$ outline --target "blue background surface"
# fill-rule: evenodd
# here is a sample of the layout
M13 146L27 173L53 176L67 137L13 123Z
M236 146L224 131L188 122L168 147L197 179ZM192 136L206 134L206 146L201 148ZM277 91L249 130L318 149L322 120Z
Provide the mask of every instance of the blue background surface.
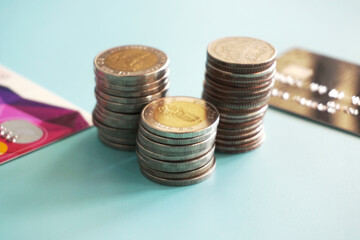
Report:
M0 239L233 239L360 239L360 138L274 110L270 109L265 118L267 141L258 149L249 153L232 155L216 154L218 164L214 177L200 184L178 188L162 186L149 181L140 174L134 153L113 150L100 143L93 128L8 163L0 167ZM237 0L205 1L22 1L1 0L0 5L0 63L91 112L95 104L92 60L97 53L111 47L128 44L142 44L156 47L167 53L171 61L171 95L201 96L207 44L218 38L228 36L249 36L269 41L281 53L295 46L360 64L359 1L241 1Z

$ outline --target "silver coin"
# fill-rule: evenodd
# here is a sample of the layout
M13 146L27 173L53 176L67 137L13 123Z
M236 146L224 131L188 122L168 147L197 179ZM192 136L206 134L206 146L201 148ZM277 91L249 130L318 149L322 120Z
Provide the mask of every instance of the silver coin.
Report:
M168 138L160 136L159 136L148 131L141 125L143 124L139 124L139 131L141 131L141 133L149 139L155 142L156 142L169 145L186 145L198 143L203 141L211 137L216 131L210 132L200 136L191 138Z
M253 131L263 124L263 122L262 121L258 121L258 122L250 124L249 126L235 129L232 129L218 128L217 133L217 135L228 136L237 136L248 133L249 132Z
M145 84L132 86L125 86L113 85L109 84L104 80L98 77L95 77L96 84L104 87L117 90L126 92L141 91L152 89L161 85L164 84L170 80L166 76L162 78L153 82Z
M99 96L100 95L95 94L95 97L97 101L97 103L106 109L114 112L123 113L140 113L143 108L147 105L147 103L135 104L124 104L112 102L106 100Z
M236 124L222 123L221 121L219 124L219 128L217 129L230 129L234 130L239 129L246 128L253 125L258 124L260 121L261 123L263 119L261 116L260 118L247 122Z
M110 111L101 106L102 105L96 104L95 110L105 116L111 118L116 119L120 119L126 121L138 122L140 118L140 113L133 114L125 113L118 113Z
M203 96L206 96L207 98L211 98L217 101L225 102L230 104L234 103L235 104L245 104L257 102L260 102L267 99L271 96L271 91L266 91L268 92L261 93L261 95L252 95L244 97L240 94L237 95L239 96L233 96L222 94L218 94L213 92L206 87L204 87L203 92ZM247 95L249 95L248 92Z
M236 145L238 146L253 142L263 137L264 133L264 128L260 128L262 129L257 133L254 135L245 137L245 139L244 136L240 136L244 138L238 139L228 139L230 138L223 139L222 140L221 135L217 136L216 141L217 144L220 144L225 146L230 145Z
M269 97L259 102L255 102L242 104L233 104L225 102L222 102L218 100L216 100L208 96L203 94L202 97L205 100L211 103L217 107L219 107L231 110L251 110L256 109L262 107L266 104L268 104L269 98Z
M101 97L106 100L113 102L125 104L139 104L146 103L146 104L154 100L167 96L167 90L169 89L164 89L152 95L148 95L143 97L131 97L133 98L127 97L120 97L112 95L106 94L108 93L103 92L99 89L95 88L95 94Z
M252 142L244 144L236 145L224 145L220 143L216 143L216 152L229 153L241 153L250 151L255 149L262 145L262 144L265 140L265 134L263 134L263 136L259 138Z
M158 160L171 161L182 161L189 160L200 157L201 156L208 152L211 147L203 149L193 153L189 154L180 154L173 156L169 156L153 152L142 145L139 141L139 139L137 139L137 146L139 150L140 151L145 155Z
M113 148L124 151L134 151L136 149L136 145L132 145L120 144L109 141L102 136L103 135L98 135L99 139L106 145L112 148Z
M155 94L165 89L168 89L170 85L170 83L171 82L167 81L166 82L162 84L151 89L140 91L133 91L131 92L121 91L105 87L101 85L97 84L96 83L96 88L107 94L120 97L125 97L123 98L130 97L142 97Z
M137 82L137 81L142 82L145 80L159 79L168 68L169 60L165 53L157 49L151 47L138 45L129 45L127 46L122 46L109 49L102 52L97 55L94 60L94 66L96 74L105 78L109 81L116 80L120 78L124 81Z
M125 138L115 137L108 135L100 130L98 130L98 135L108 141L114 143L122 145L136 145L136 137L132 138L134 139Z
M256 87L265 86L265 85L273 80L276 74L275 70L273 73L273 74L266 78L262 78L258 80L254 81L249 81L247 82L230 80L224 79L214 76L210 75L207 71L205 74L205 80L209 80L213 82L218 83L222 85L230 87L231 86L237 88L252 88Z
M205 83L204 85L212 89L226 94L229 93L237 93L239 96L240 94L244 96L249 95L254 95L259 94L270 91L272 88L274 84L274 82L273 78L272 78L261 84L253 86L254 87L243 87L229 86L222 84L216 82L210 79L205 79Z
M238 100L236 99L249 100L255 100L263 97L269 94L270 90L269 92L263 91L265 92L258 92L254 93L246 92L241 92L222 90L209 85L204 80L203 86L203 90L207 92L212 95L219 97L217 98L222 98L226 97L226 98L231 100L233 99Z
M206 153L203 155L193 159L182 161L170 161L158 160L150 157L143 153L141 149L141 146L137 146L137 151L138 161L150 168L160 171L171 172L179 172L190 171L199 168L209 162L212 158L214 154L215 149L215 145L213 145L211 149Z
M268 107L268 105L265 105L265 106L259 109L257 109L252 112L243 113L237 114L231 113L231 114L224 112L220 112L220 118L233 119L247 119L251 118L255 116L258 116L265 113L267 111Z
M154 176L167 179L187 179L191 178L196 177L206 172L213 166L215 161L215 157L213 156L211 160L203 166L197 169L189 171L179 172L167 172L155 170L144 165L139 160L139 164L142 169L148 173Z
M100 123L93 115L93 119L92 119L94 124L98 129L99 130L107 135L113 136L114 137L118 137L132 139L137 136L137 128L135 129L126 129L114 128L107 126L102 123Z
M249 83L266 78L269 78L275 71L276 66L276 62L268 68L263 71L249 74L238 74L221 70L213 67L211 64L206 63L206 71L210 76L224 80L231 80L235 82L242 83Z
M141 131L139 131L137 136L138 138L138 142L142 144L142 146L155 153L170 156L187 155L196 153L203 150L204 149L209 149L213 145L215 140L216 132L214 132L212 136L209 138L201 142L193 144L187 145L177 145L179 146L173 145L169 146L169 145L158 143L151 140L147 138L143 135Z
M138 121L131 120L117 119L107 116L100 112L95 108L93 112L93 115L101 122L110 127L116 128L129 129L134 129L138 127Z
M273 62L269 62L268 64L260 66L248 67L237 67L235 68L222 65L215 62L211 59L207 58L207 64L213 66L211 67L216 68L222 71L229 72L237 74L252 74L264 71L269 68L274 64L274 60Z
M262 40L246 37L227 37L225 38L217 39L209 44L207 50L207 56L211 61L215 62L220 65L227 67L236 68L250 68L260 66L268 65L275 61L276 55L276 49L270 44Z
M265 107L266 106L268 106L268 103L267 103L263 105L255 108L245 109L230 109L219 106L217 106L217 109L223 114L231 115L236 116L241 116L242 114L246 114L255 112Z
M243 132L236 134L232 132L230 133L225 134L221 132L218 132L217 135L216 139L219 140L229 141L240 140L246 139L254 136L257 134L264 128L262 124L256 128L252 129L251 131Z
M152 181L153 181L160 184L171 186L184 186L199 183L207 179L213 175L216 165L216 161L215 161L211 168L206 172L198 176L192 178L184 179L170 179L157 177L151 174L145 170L141 168L141 171L143 175Z
M246 118L237 119L231 118L224 118L226 117L221 118L221 123L224 124L241 124L245 123L262 118L264 117L265 113L261 113L263 114L259 114L259 115Z

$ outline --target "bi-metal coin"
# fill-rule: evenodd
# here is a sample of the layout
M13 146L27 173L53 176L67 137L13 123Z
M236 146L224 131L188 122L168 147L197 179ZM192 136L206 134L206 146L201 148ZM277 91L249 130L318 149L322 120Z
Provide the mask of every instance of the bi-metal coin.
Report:
M194 184L199 183L209 178L213 175L216 166L216 162L214 159L214 162L210 169L198 176L190 178L180 179L172 179L157 177L146 171L145 169L141 168L141 171L143 175L152 181L153 181L160 184L171 186L185 186Z
M143 152L147 151L143 149L141 145L137 145L137 151L138 161L142 163L140 164L146 165L146 166L155 170L166 172L181 172L190 171L194 170L203 166L211 160L214 154L215 149L215 145L213 145L209 151L199 157L188 160L180 161L168 161L160 160L152 158L145 154Z
M141 123L145 129L154 134L165 137L172 138L190 138L199 136L216 130L219 120L219 114L216 108L211 104L201 99L189 97L166 97L154 101L147 105L143 110L141 114Z
M167 156L188 155L192 154L196 154L200 151L204 150L205 149L210 149L212 145L213 145L215 140L216 132L214 132L212 136L205 140L201 142L193 144L187 145L177 145L179 146L174 145L170 146L168 145L155 142L147 138L143 135L141 131L139 131L137 136L138 138L139 143L150 151Z
M168 89L170 85L170 83L169 81L165 81L164 83L151 89L140 91L133 91L129 92L116 90L117 89L113 89L106 87L105 87L99 84L96 84L96 88L107 94L111 95L125 98L140 97L144 97L146 96L155 94L165 89Z
M216 134L216 131L210 132L207 133L196 137L190 138L170 138L159 136L150 132L143 127L142 124L139 124L139 130L144 136L153 141L159 143L169 145L188 145L198 143L204 141L209 138L213 135Z
M167 55L163 52L157 49L151 47L138 45L130 45L126 46L122 46L109 49L102 52L97 55L94 60L94 70L96 75L101 77L109 82L113 82L115 85L120 77L122 81L129 81L138 84L142 84L148 80L151 81L161 78L167 70L169 63Z
M142 169L148 173L156 177L168 179L187 179L196 177L206 172L214 165L215 157L213 156L211 160L203 166L197 169L189 171L179 172L167 172L155 170L144 165L139 161L139 164Z

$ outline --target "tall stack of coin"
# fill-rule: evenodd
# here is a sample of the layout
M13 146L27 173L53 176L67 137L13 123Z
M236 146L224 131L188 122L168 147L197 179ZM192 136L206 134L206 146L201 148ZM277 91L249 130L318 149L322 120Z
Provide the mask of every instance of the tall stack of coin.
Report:
M202 181L210 177L214 171L215 167L215 158L214 156L216 131L219 120L219 114L216 108L212 104L200 99L188 97L165 97L152 102L144 108L141 114L140 124L137 139L137 149L138 161L143 175L155 182L166 185L179 186L194 184Z
M220 152L231 153L236 153L249 151L258 147L262 144L265 138L265 134L263 124L263 118L268 107L271 90L274 84L276 51L274 47L265 41L244 37L230 37L217 40L209 44L207 51L207 58L206 69L203 93L203 98L216 106L221 114L216 141L216 150Z
M136 142L136 137L141 110L150 102L160 98L166 96L169 86L169 82L168 78L169 72L168 68L169 62L167 55L163 52L157 49L145 46L137 45L130 45L112 48L98 54L94 60L94 68L96 84L95 91L95 95L97 102L96 106L93 112L93 120L94 124L98 129L98 136L103 143L109 146L122 150L135 150Z

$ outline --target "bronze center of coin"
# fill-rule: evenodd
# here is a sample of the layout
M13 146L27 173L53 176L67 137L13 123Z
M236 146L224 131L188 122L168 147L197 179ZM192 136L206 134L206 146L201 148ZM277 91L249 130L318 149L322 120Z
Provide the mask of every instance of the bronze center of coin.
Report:
M112 69L119 71L130 72L142 71L150 68L155 66L159 59L155 54L144 49L121 49L115 52L114 52L107 56L105 60L105 64Z
M206 119L206 110L201 106L197 104L192 102L177 101L166 103L156 108L153 115L155 120L163 125L173 127L182 128L191 127L196 125L200 123Z

